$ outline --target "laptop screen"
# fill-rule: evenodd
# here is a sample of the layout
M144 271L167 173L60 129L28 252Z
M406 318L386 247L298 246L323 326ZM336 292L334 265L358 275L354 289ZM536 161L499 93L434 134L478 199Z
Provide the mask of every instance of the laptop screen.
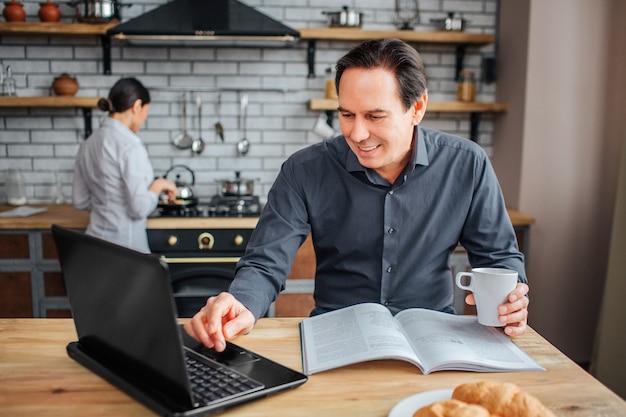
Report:
M182 339L176 317L175 307L171 293L169 274L166 263L153 255L140 253L84 234L79 241L71 236L74 232L53 227L72 312L81 348L98 357L107 358L107 365L123 371L138 380L149 381L173 398L175 402L184 405L192 405L189 384L182 352Z

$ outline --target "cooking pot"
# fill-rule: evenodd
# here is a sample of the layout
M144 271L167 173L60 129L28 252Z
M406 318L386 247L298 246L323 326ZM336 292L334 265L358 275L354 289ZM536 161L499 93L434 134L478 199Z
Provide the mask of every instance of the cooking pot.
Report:
M184 165L174 165L167 170L163 177L167 179L170 173L176 170L184 170L188 171L191 177L191 184L183 182L180 178L181 174L179 173L176 174L175 183L177 187L177 194L174 201L169 201L166 194L160 194L159 207L170 208L192 206L197 205L198 199L195 195L192 187L195 183L195 174L190 168Z
M321 13L328 15L328 23L330 27L362 27L363 14L353 9L349 9L348 6L343 6L342 10L337 12L325 11Z
M78 1L72 1L68 3L71 7L76 7L76 14L78 22L89 23L105 23L113 19L121 20L120 8L124 6L130 6L130 4L126 4L122 5L118 0L80 0Z
M240 178L240 173L238 170L235 174L235 180L221 180L221 191L222 195L227 196L243 196L247 195L249 196L253 195L254 187L254 180L250 179L244 179Z
M449 12L447 18L435 19L431 19L431 21L439 30L450 31L464 31L465 27L469 21L457 15L453 12Z

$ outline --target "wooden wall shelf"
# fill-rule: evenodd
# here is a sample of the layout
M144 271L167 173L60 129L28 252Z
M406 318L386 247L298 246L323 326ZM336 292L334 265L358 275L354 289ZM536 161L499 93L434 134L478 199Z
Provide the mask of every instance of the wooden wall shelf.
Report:
M482 46L495 42L495 35L489 34L482 34L452 31L409 31L393 30L389 31L377 30L362 30L358 28L304 28L299 30L301 40L308 40L307 56L308 66L308 78L315 78L315 60L316 44L317 40L359 41L382 38L397 38L411 43L456 45L456 75L462 70L467 46Z
M97 108L97 103L100 97L85 97L63 96L34 96L30 97L0 97L0 107L72 107L93 108Z
M469 103L456 101L429 101L427 109L428 112L465 112L469 113L474 112L506 112L508 109L508 103L488 102L473 102ZM338 104L337 99L312 99L309 103L310 110L335 111L337 110Z
M92 132L92 108L96 108L100 97L84 97L62 96L45 96L17 97L12 96L10 97L0 97L0 108L24 108L26 107L63 108L73 107L82 109L85 129L84 137L86 138L90 136Z
M0 22L0 34L14 34L37 35L70 35L74 36L81 35L105 35L108 29L120 23L116 19L107 23L101 24L54 22Z
M54 22L0 22L0 35L4 34L17 35L42 35L53 36L57 35L78 36L99 36L101 42L103 54L103 71L105 75L111 75L111 39L107 34L107 30L119 24L119 21L114 19L109 22L101 24Z
M391 31L375 30L363 30L355 28L303 28L298 30L301 39L306 40L314 39L317 40L337 40L360 41L371 39L386 38L397 38L407 42L444 44L486 45L495 42L495 35L448 31L425 31L395 30Z
M482 113L499 113L508 111L508 104L496 102L474 102L468 103L456 101L433 101L428 103L427 112L456 113L470 113L470 139L476 142L478 138L478 130ZM326 111L328 123L332 126L332 120L333 112L337 111L338 103L336 99L312 99L309 103L309 110Z

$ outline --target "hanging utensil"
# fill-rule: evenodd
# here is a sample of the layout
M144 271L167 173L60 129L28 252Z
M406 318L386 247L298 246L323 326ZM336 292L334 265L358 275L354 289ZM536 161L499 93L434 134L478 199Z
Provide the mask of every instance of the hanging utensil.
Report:
M217 134L223 143L224 141L224 130L220 120L221 118L220 113L221 115L221 94L218 94L216 109L216 114L218 119L217 124L216 122L214 126Z
M248 96L244 94L241 99L240 120L240 127L243 133L243 137L237 144L237 152L238 156L244 156L249 152L250 143L247 138L246 129L248 100Z
M187 134L186 123L187 116L186 113L186 104L187 98L186 93L183 93L182 110L182 132L177 135L177 136L172 139L173 143L177 148L182 149L187 149L191 147L193 143L193 138Z
M205 145L203 140L201 136L202 136L201 130L202 118L202 100L199 94L196 97L196 102L198 113L198 137L192 143L192 152L198 154L202 153L204 149Z

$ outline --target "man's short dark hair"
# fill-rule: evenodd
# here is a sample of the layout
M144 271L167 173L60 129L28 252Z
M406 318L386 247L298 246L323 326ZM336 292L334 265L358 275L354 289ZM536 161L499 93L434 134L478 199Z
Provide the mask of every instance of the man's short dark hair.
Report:
M335 88L339 91L339 84L344 71L350 68L362 68L366 69L379 67L390 71L395 74L399 87L398 93L406 110L422 96L427 91L426 75L421 57L415 49L405 42L398 39L379 39L365 41L353 48L337 62L336 69Z

